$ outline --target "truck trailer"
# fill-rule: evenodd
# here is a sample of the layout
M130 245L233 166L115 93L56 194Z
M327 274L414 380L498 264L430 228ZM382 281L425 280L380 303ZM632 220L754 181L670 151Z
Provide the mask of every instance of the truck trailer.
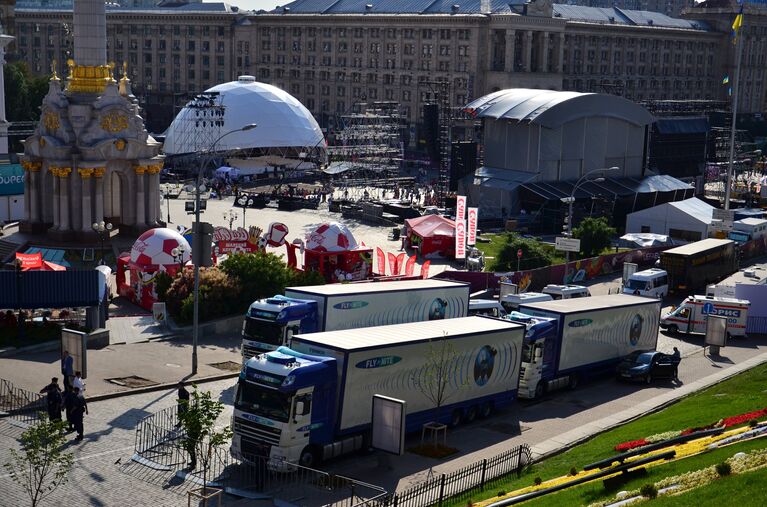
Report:
M406 401L406 432L420 431L425 423L435 421L453 424L488 416L493 410L505 408L515 400L519 379L519 365L525 326L502 319L477 316L447 320L429 321L292 336L292 348L284 347L252 358L244 365L238 381L233 418L232 454L241 459L256 455L313 467L323 460L370 446L372 398L377 394ZM440 409L425 392L441 386L444 392ZM430 373L441 367L450 372L442 384Z
M585 298L525 304L520 305L519 311L510 313L510 320L527 326L522 352L520 374L519 397L531 399L539 397L551 390L566 387L575 388L581 380L612 371L622 358L634 351L655 349L657 344L661 306L660 301L654 298L618 294Z
M243 362L257 354L274 350L283 345L289 345L293 335L320 332L467 316L470 284L446 280L427 279L423 280L337 284L286 288L284 296L280 295L256 301L250 305L245 317L242 330L242 348Z
M708 284L717 282L738 270L738 253L736 244L733 240L715 239L709 238L682 246L663 251L660 255L660 267L668 273L669 292L693 292L699 289L703 292Z

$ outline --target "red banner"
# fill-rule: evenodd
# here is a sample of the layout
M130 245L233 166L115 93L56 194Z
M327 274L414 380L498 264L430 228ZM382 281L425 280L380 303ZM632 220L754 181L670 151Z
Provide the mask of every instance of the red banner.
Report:
M466 256L466 220L456 220L455 237L456 244L455 245L455 259L464 259Z
M405 266L405 276L409 276L407 277L413 276L413 274L416 262L416 256L412 256L408 258L408 259Z
M429 270L431 262L432 261L428 260L424 262L424 263L421 267L421 278L423 279L427 279L429 275Z
M385 276L386 274L386 257L383 251L380 247L377 247L376 250L377 264L378 274Z
M478 208L474 207L470 207L467 209L468 215L467 245L476 245L476 236L478 216Z
M456 222L460 221L465 220L466 216L466 196L457 195L456 200L456 216L455 218Z
M397 255L396 262L396 275L400 275L402 270L404 267L404 260L406 255L404 252Z
M388 251L387 256L389 265L390 275L397 275L397 260L396 256L392 253Z
M20 253L16 252L16 259L21 261L21 266L22 270L37 269L42 269L42 253L40 252L35 253L31 254Z

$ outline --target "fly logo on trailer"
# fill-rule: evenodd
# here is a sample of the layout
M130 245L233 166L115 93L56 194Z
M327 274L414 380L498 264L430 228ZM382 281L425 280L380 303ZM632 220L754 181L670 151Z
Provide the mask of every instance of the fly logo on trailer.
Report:
M402 358L398 356L383 356L366 359L355 364L356 368L368 369L375 368L379 368L393 365L401 361Z
M343 301L345 302L338 303L332 306L336 309L343 310L349 310L361 308L368 306L368 302L364 301Z

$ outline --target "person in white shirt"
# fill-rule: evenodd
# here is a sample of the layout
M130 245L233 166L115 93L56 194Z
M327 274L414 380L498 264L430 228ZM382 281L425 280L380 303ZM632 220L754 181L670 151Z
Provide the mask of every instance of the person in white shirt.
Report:
M74 378L72 382L73 387L75 387L79 388L79 392L82 393L84 392L85 388L84 384L82 380L81 373L80 371L76 371L75 374Z

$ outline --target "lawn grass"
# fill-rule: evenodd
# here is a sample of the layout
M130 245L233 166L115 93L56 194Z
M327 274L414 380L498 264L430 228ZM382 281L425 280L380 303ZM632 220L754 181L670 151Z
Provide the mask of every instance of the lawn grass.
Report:
M755 471L730 476L717 480L710 484L692 490L683 494L672 496L661 496L651 502L653 507L672 507L684 506L707 507L717 507L737 505L739 507L760 507L765 504L764 489L767 482L767 468L762 468Z
M532 466L519 478L513 475L499 480L486 487L484 493L480 492L471 495L471 500L475 502L491 497L496 491L503 490L509 492L531 485L535 477L541 477L544 481L566 475L572 466L579 470L585 465L619 454L613 449L616 444L645 437L658 433L708 425L726 417L761 409L767 406L765 391L767 384L767 365L761 365L723 382L683 399L661 411L646 416L599 435L586 442L558 455L549 458ZM451 505L466 505L466 500L462 500Z

